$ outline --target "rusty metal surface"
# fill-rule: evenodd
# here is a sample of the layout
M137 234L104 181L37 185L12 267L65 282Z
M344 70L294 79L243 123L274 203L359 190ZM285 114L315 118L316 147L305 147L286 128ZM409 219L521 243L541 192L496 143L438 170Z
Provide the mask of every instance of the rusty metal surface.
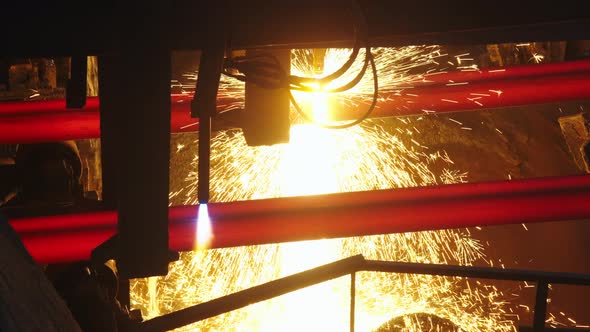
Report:
M590 173L590 164L588 158L587 152L585 149L590 141L590 114L583 112L578 114L563 117L559 118L559 124L566 142L569 150L576 164L580 170Z

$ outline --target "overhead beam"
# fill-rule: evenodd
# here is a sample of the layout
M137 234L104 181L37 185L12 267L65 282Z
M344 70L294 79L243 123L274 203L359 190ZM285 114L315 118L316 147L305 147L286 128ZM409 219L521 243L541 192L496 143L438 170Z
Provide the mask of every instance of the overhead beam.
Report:
M444 1L429 0L425 1L358 0L367 20L371 46L390 46L423 43L450 44L515 42L590 39L590 13L580 10L576 2L533 2L529 5L514 6L512 1L496 1L493 6L478 2L466 3L458 0ZM143 20L152 24L158 32L169 37L157 46L166 49L202 49L209 37L208 23L195 19L195 14L214 6L213 2L206 0L182 0L163 10L161 5L146 2L139 6L124 6L120 2L80 3L74 5L49 3L39 0L32 0L22 4L15 2L3 8L6 13L27 12L27 25L21 24L19 15L6 15L5 26L19 26L4 37L2 55L28 56L41 55L106 54L119 49L129 41L118 32L136 28L133 23ZM346 6L340 0L301 0L293 2L280 2L264 0L244 1L231 0L226 24L232 29L232 46L244 48L277 47L321 47L352 45L352 28ZM29 40L48 28L56 32L49 38L35 38L35 43Z

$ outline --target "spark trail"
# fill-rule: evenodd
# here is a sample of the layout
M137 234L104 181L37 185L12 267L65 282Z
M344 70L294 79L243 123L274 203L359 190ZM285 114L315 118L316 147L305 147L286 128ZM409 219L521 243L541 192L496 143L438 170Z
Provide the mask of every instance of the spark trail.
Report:
M412 124L404 125L405 135L395 134L403 123L394 125L389 120L372 120L362 125L343 130L326 130L310 124L296 124L291 127L291 143L265 147L248 147L240 131L220 131L212 140L211 198L219 202L349 191L356 191L464 182L467 175L455 169L446 153L408 142L407 135L412 133ZM171 264L168 276L133 281L131 293L132 303L148 317L157 316L341 258L361 253L368 259L433 263L471 264L483 255L483 247L465 230L436 231L396 234L209 250L182 253L179 261ZM393 317L403 316L410 319L421 313L433 314L451 322L465 331L514 331L514 324L504 314L506 304L501 301L502 294L492 287L456 278L374 273L359 273L357 277L356 327L358 331L373 331ZM348 329L349 278L341 278L202 321L181 330L188 331L341 331ZM437 64L435 58L442 56L437 47L416 47L375 50L382 91L391 92L423 79L423 74ZM171 203L196 204L197 160L193 159L192 170L186 178L186 186L170 193ZM366 77L355 89L337 97L348 105L364 105L370 98L373 86ZM318 112L332 112L331 108L340 103L321 95L296 97L316 115L318 104L328 108ZM312 67L308 51L294 51L293 71L307 75ZM326 72L342 63L347 55L347 50L329 50L326 56ZM239 84L230 82L223 86L238 90ZM413 322L411 331L420 331L419 323ZM186 148L181 153L195 153Z

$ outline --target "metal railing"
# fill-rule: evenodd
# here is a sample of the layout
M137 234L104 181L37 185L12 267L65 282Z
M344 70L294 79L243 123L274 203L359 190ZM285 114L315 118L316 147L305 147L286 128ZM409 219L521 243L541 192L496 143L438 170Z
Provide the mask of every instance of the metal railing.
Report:
M541 332L545 330L548 289L548 284L561 284L590 286L590 275L536 271L505 269L481 267L396 262L372 260L366 260L361 254L272 281L203 303L199 304L151 319L142 323L137 331L144 332L157 332L171 330L224 313L295 291L313 285L347 275L351 276L350 303L350 332L354 331L355 323L356 273L362 271L429 275L534 282L537 286L533 324L532 328L524 327L521 331Z

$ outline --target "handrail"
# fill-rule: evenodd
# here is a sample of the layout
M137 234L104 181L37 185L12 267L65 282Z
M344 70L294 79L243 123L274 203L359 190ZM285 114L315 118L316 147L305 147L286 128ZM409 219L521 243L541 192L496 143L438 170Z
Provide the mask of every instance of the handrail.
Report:
M359 269L363 264L365 260L362 255L356 255L351 257L298 273L253 287L225 296L151 319L142 323L139 331L146 332L154 332L171 330L227 312L247 306L251 304L276 297L293 291L336 278L350 274Z
M356 286L355 279L356 272L380 272L417 274L518 281L528 281L537 283L537 294L535 304L535 315L532 329L525 327L526 331L540 332L544 331L545 323L547 292L547 284L562 284L590 286L590 275L541 271L505 269L486 267L463 266L367 260L361 255L356 255L253 287L225 296L151 319L140 324L138 331L145 332L156 332L165 331L177 328L221 314L323 282L347 275L351 275L351 292L350 329L354 332L354 310Z
M439 264L430 264L397 262L370 260L365 260L362 271L400 273L419 274L462 277L488 279L537 282L542 281L551 284L561 284L590 286L590 275L541 271L506 269L486 267L463 266L459 266Z

